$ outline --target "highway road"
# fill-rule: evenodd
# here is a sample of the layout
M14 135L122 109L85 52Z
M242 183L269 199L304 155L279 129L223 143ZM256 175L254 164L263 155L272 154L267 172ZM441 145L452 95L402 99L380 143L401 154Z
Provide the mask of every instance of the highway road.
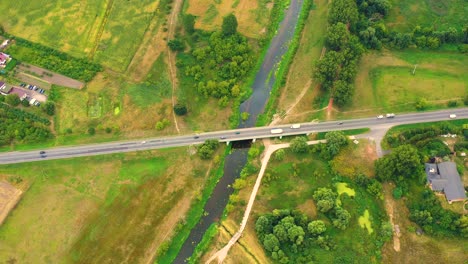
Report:
M126 141L118 141L105 143L74 146L68 146L37 150L29 151L17 151L0 153L0 164L7 164L77 157L107 154L114 153L166 148L184 146L203 143L206 139L217 139L221 142L225 142L266 138L282 136L296 135L337 130L343 130L363 128L377 129L378 128L389 128L396 125L447 120L450 114L456 114L456 119L464 119L468 118L468 108L458 108L446 110L427 112L422 112L397 115L393 118L385 118L379 119L375 117L325 122L321 122L301 123L301 127L296 129L290 127L292 125L280 125L272 127L259 127L229 130L210 132L198 134L160 138L154 138ZM284 133L272 135L271 128L282 128ZM41 155L40 151L45 151L45 155Z

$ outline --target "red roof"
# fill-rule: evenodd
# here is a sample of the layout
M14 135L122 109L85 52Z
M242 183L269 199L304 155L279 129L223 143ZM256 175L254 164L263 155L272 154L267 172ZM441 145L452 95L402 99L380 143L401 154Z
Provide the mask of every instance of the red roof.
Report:
M20 98L27 94L24 90L17 88L13 87L9 93L10 94L17 94Z

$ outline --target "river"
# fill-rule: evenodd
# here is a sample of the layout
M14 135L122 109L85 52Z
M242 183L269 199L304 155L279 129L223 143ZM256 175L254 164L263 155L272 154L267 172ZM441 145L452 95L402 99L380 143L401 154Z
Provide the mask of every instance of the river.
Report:
M269 72L275 73L283 56L288 49L290 43L293 38L303 1L304 0L291 0L289 8L286 11L284 19L280 23L277 33L272 40L259 70L256 75L252 88L253 92L250 98L241 104L240 108L240 112L247 112L250 114L249 119L238 126L239 128L254 127L259 114L263 112L270 95L271 90L276 80L274 75ZM196 246L201 240L208 227L214 222L219 220L228 202L229 197L233 190L230 186L234 183L235 179L240 176L240 172L245 165L247 161L248 146L242 145L237 147L233 146L232 151L226 158L224 168L224 175L217 184L204 209L208 213L201 217L200 221L192 230L173 263L185 263L185 260L191 256Z

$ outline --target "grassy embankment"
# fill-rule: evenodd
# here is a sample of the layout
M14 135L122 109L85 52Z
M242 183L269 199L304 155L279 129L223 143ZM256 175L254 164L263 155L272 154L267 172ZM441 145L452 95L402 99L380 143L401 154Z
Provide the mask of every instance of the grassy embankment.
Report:
M12 212L0 229L0 259L15 259L19 262L60 262L64 260L78 262L103 261L120 262L146 262L152 259L158 247L173 234L177 225L187 219L191 204L196 202L207 185L214 177L217 165L209 161L202 161L196 156L190 155L188 147L158 151L147 151L91 157L0 166L0 179L7 179L11 176L20 176L23 181L17 186L26 192L19 204Z
M293 63L291 64L285 80L277 95L278 97L276 105L276 114L284 118L280 123L289 123L309 121L316 118L320 117L320 114L311 115L306 117L296 117L296 115L315 109L323 108L328 103L326 99L320 101L319 90L316 83L313 81L312 76L314 62L320 58L323 47L324 48L327 23L328 2L323 0L313 1L312 8L307 18L304 23L304 27L301 33L298 33L301 37L298 44L297 50L293 58ZM289 113L285 118L285 113L298 99L298 97L304 89L307 89L303 97Z

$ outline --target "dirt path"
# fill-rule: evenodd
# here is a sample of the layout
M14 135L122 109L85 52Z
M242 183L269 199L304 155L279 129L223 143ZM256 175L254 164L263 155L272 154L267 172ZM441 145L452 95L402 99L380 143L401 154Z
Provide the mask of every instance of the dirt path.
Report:
M385 188L385 208L390 220L392 227L394 231L393 240L393 247L396 252L400 252L400 239L399 239L401 235L399 225L395 224L394 219L394 202L392 196L391 198L390 188Z
M296 98L294 102L289 106L285 113L285 115L283 119L282 117L278 115L274 118L270 124L270 126L276 125L277 124L282 120L286 118L287 118L287 116L296 106L303 98L309 89L312 83L312 79L309 79L308 81L301 92ZM319 60L321 60L326 52L326 48L324 47L323 46ZM280 98L280 102L282 100L285 94L286 93L282 93L282 98ZM316 85L315 89L320 89L320 85Z
M167 45L168 63L170 76L172 87L172 107L174 108L176 101L177 78L176 65L176 54L170 50L170 49ZM177 23L178 14L182 4L183 0L175 0L168 24L168 35L167 39L170 40L174 38L175 31ZM178 125L177 118L174 111L172 111L175 126L178 133L180 134L179 126Z
M235 233L226 246L225 246L220 250L216 252L213 256L209 258L206 264L208 264L217 259L218 263L222 263L226 257L230 249L237 241L241 236L244 230L251 212L253 205L265 171L270 158L273 153L277 150L290 147L288 142L283 144L276 144L268 145L263 155L262 164L261 168L247 205L239 230ZM308 141L307 143L310 145L327 142L324 140Z

